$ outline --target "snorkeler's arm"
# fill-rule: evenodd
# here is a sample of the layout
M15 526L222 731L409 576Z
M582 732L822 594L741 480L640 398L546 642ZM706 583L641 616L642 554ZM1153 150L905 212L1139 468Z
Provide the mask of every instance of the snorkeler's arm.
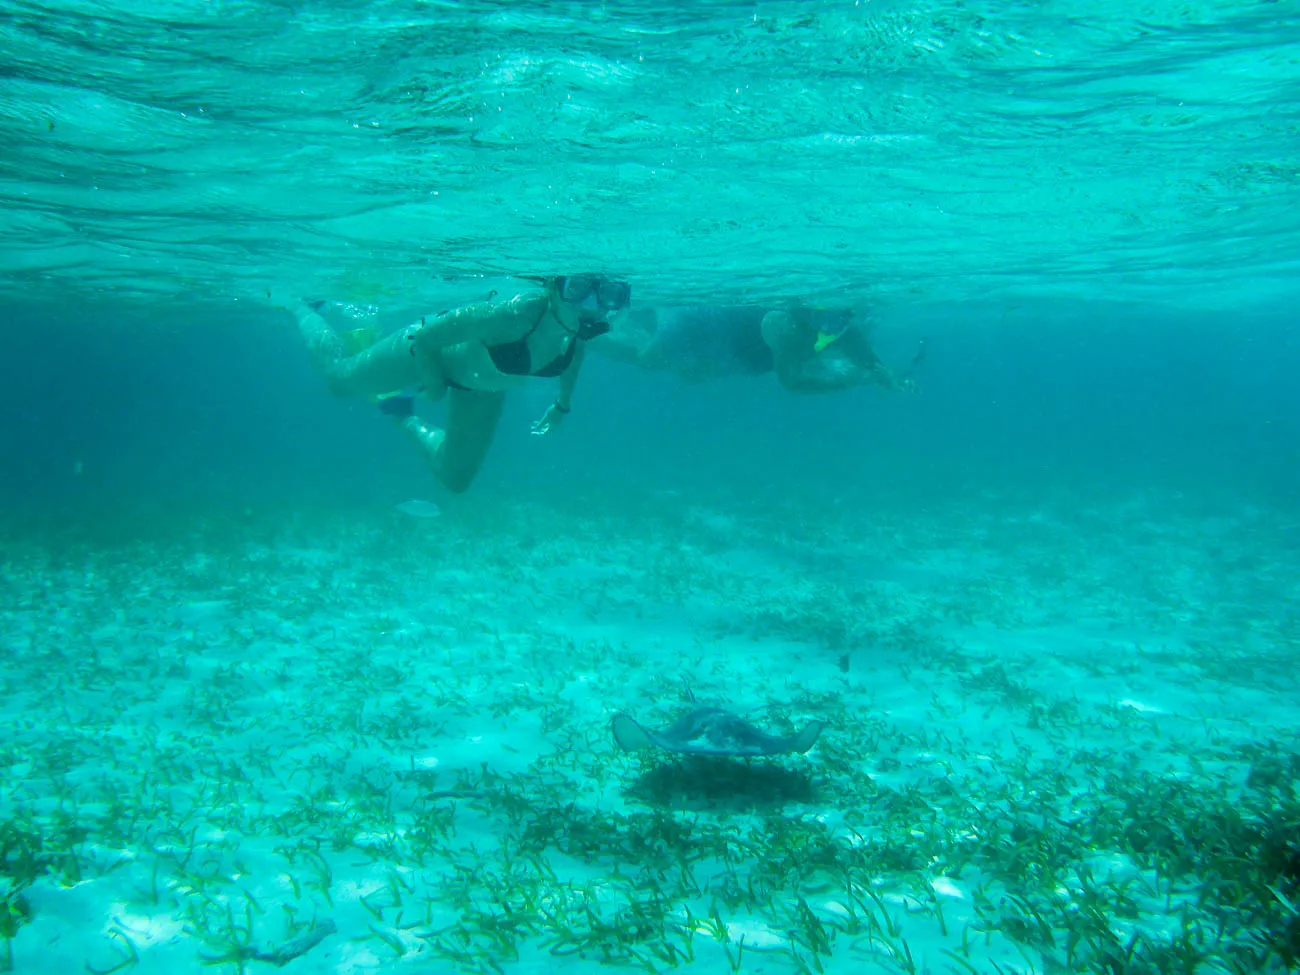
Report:
M554 431L571 409L571 397L577 381L584 355L583 343L578 339L578 344L574 350L573 358L559 378L559 391L556 399L539 420L532 424L531 433L537 436L545 436Z
M517 296L505 301L487 301L473 303L424 321L409 333L418 348L430 350L438 350L469 341L506 342L522 337L546 312L548 299L543 293Z
M556 400L556 404L564 414L571 410L571 400L581 369L585 354L584 343L579 340L574 356L559 378L559 389Z
M854 372L830 372L796 368L784 368L778 363L776 374L781 386L789 392L810 394L834 392L849 389L862 384Z
M840 391L867 385L878 385L890 390L914 391L916 385L909 379L896 377L879 359L869 364L861 364L844 357L825 356L802 362L794 362L777 357L776 372L780 384L789 392L814 394Z
M883 361L876 352L865 332L856 326L850 326L836 343L838 350L858 369L861 383L879 385L892 390L909 389L910 386L906 379L896 376Z
M652 309L631 309L615 318L608 333L588 340L584 343L594 355L633 365L653 365L647 359L647 352L654 343L657 329L657 313Z

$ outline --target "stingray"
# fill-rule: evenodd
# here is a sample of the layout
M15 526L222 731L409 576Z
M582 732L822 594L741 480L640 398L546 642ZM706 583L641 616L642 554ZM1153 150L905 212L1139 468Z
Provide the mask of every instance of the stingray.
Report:
M784 737L768 735L736 715L716 707L696 707L680 717L670 725L657 731L644 728L628 715L620 713L612 719L611 725L614 738L619 747L626 751L656 747L675 753L717 756L751 757L806 753L816 741L823 727L823 721L812 721L796 734Z

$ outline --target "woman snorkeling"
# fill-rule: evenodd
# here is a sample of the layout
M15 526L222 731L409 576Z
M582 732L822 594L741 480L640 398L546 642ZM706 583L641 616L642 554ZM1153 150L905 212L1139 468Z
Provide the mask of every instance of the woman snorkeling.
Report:
M585 342L609 331L608 316L630 304L630 284L594 273L539 279L540 287L507 299L478 302L429 318L384 337L355 355L319 313L320 303L299 302L292 310L312 358L336 396L378 399L382 411L399 419L402 428L428 458L438 479L451 492L465 492L481 467L494 436L507 392L535 376L559 379L557 399L533 426L534 434L547 434L570 412L572 395L583 363ZM446 429L429 426L413 413L413 392L438 400L447 397Z

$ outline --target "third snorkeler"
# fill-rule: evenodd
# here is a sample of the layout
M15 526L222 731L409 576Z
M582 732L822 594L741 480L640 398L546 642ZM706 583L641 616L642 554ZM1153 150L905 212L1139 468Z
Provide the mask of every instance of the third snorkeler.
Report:
M774 373L783 388L795 393L821 393L872 385L898 390L915 390L911 376L924 360L925 342L903 374L892 372L874 351L864 322L849 308L824 309L798 305L778 310L760 306L697 306L637 309L622 317L617 327L592 347L594 353L651 369L671 371L691 382L731 375L759 375Z

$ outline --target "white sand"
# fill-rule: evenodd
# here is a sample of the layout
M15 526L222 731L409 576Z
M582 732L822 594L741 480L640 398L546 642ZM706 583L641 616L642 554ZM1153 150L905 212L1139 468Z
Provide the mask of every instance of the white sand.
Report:
M994 810L1028 822L1036 802L1066 823L1104 807L1105 775L1142 774L1193 784L1207 797L1241 788L1249 764L1239 745L1295 737L1297 688L1293 674L1296 554L1275 547L1263 514L1199 520L1161 499L1124 499L1083 510L1062 497L1033 510L989 498L920 515L868 511L831 517L669 499L632 517L616 509L575 514L536 504L449 510L417 535L387 511L208 529L112 549L30 542L5 552L3 816L43 842L42 873L23 893L32 914L11 943L18 974L113 968L144 974L251 970L328 918L339 928L285 966L290 973L391 971L460 953L468 970L584 971L615 962L669 967L656 945L686 970L792 972L809 959L805 910L825 929L825 971L907 970L949 971L956 951L978 970L1048 971L1061 952L982 928L1027 892L1054 908L1049 927L1080 909L1083 869L1096 882L1153 886L1112 929L1172 939L1195 889L1167 890L1119 849L1084 849L1030 891L995 873L1015 843L988 835ZM620 709L653 726L685 707L685 686L700 700L725 705L781 733L813 717L829 725L810 755L779 760L790 780L738 779L738 794L711 808L688 777L662 778L666 759L618 754L606 726ZM830 864L884 848L898 861L844 878ZM688 796L658 806L641 791L664 780ZM759 894L728 903L727 886L764 875ZM567 941L563 930L592 932L597 917L622 934ZM807 797L780 791L802 780Z

